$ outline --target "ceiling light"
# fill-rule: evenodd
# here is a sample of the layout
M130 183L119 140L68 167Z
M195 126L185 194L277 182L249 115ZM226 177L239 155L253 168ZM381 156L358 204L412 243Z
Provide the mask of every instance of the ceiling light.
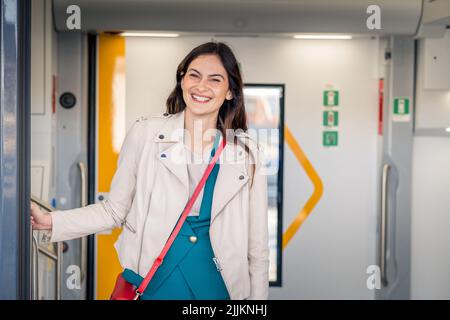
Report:
M318 40L347 40L352 39L352 36L348 35L324 35L326 34L321 35L317 34L318 35L312 34L306 34L302 35L294 35L293 38L295 39L299 39Z
M122 32L121 35L124 36L130 36L149 37L166 37L170 38L179 37L179 34L173 33L156 33L138 32Z

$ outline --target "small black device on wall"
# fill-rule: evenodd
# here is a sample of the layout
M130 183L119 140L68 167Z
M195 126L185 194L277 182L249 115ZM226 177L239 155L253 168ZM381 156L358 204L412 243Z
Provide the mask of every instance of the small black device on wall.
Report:
M76 98L74 94L70 92L64 92L60 97L59 101L62 107L69 109L75 106L76 102Z

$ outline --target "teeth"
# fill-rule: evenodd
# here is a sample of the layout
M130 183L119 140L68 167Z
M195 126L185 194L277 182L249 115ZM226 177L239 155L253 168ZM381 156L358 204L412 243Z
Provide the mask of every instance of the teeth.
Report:
M203 102L211 100L211 98L198 96L196 95L192 95L195 100L201 101Z

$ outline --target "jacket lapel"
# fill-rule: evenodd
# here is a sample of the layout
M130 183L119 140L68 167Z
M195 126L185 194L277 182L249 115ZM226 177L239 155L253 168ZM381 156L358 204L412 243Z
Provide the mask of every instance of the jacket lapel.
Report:
M186 161L185 162L186 153L182 142L177 143L173 143L168 146L169 147L161 145L160 150L157 155L158 159L172 174L174 174L187 190L189 186L188 183L188 175Z
M214 189L214 193L211 214L211 224L226 205L241 189L248 181L248 176L242 169L242 165L238 164L237 162L243 161L243 156L238 154L243 153L241 148L227 144L220 157L220 167Z
M186 154L183 141L184 135L183 131L184 129L184 111L179 113L171 116L171 117L161 129L155 137L154 141L158 146L157 158L172 174L176 176L183 185L187 193L188 191L189 185L186 161Z

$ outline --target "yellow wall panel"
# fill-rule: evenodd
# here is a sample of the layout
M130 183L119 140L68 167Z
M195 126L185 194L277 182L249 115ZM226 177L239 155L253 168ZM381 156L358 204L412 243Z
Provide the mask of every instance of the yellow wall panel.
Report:
M123 115L125 108L125 69L125 40L122 36L101 34L98 39L98 116L97 120L98 132L97 158L98 178L98 193L108 193L111 181L115 171L121 144L125 135L124 119ZM108 299L113 289L116 277L122 271L113 245L120 233L121 229L114 229L110 235L100 234L96 236L97 250L97 299Z

